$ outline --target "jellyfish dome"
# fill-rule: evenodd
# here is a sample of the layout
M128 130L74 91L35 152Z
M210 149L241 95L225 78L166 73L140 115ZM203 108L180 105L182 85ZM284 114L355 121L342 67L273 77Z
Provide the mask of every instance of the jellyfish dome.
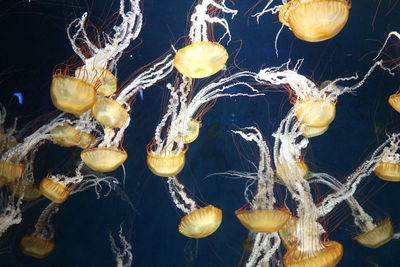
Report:
M222 221L222 211L219 209L211 205L209 205L203 208L197 209L184 216L181 221L178 229L180 233L188 237L197 238L203 238L208 236L215 232L219 227Z
M44 239L39 237L36 237L32 235L27 235L22 238L20 243L22 252L27 255L30 256L41 259L46 257L53 251L55 246L53 241Z
M349 0L290 0L279 9L279 18L280 22L289 27L293 32L296 37L302 40L310 42L318 42L330 39L338 34L343 28L348 20L351 3Z
M253 232L270 233L279 231L287 222L290 219L291 213L288 209L283 210L273 209L271 210L239 210L235 211L235 215L240 221L249 231Z
M375 227L371 230L366 232L359 235L354 238L357 242L366 247L371 248L377 248L385 244L391 240L392 240L394 232L393 227L393 225L389 217L381 222Z

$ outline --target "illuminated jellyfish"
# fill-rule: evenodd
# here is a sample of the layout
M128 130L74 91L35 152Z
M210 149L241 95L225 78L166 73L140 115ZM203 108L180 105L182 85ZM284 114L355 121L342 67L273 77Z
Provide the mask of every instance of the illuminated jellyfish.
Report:
M282 0L282 5L271 7L273 0L269 0L267 4L262 11L256 14L257 20L265 13L271 12L272 14L279 13L279 21L290 29L296 37L302 40L310 42L318 42L330 39L337 35L344 27L348 19L351 6L351 0L345 0Z
M194 119L199 122L201 117L205 113L200 110L202 106L221 97L226 97L245 96L252 97L262 95L261 93L245 82L236 81L236 79L250 77L254 77L255 73L243 71L219 80L208 85L198 90L194 96L188 97L192 87L192 80L186 77L178 77L175 86L167 83L167 87L170 91L170 96L167 110L156 129L154 138L151 143L147 146L147 164L150 170L156 175L163 177L169 177L177 175L183 169L185 162L185 154L187 147L186 145L187 141L197 135L197 129L194 130L190 125ZM238 92L232 93L226 92L230 88L242 85L250 89L250 92Z
M311 137L323 134L334 119L336 114L336 104L338 96L344 93L354 93L356 89L363 85L366 79L370 76L374 69L378 66L385 69L382 65L382 61L375 62L361 80L352 86L338 86L337 83L358 79L358 74L348 77L338 78L330 82L326 82L319 86L305 77L297 73L303 61L299 60L292 71L288 67L290 61L278 67L262 69L258 74L256 80L263 83L275 85L287 85L294 94L296 99L294 106L297 119L301 121L305 137Z
M50 133L52 142L61 146L70 147L79 144L81 136L79 131L72 126L66 123L59 125L50 130Z
M349 196L346 200L351 210L355 225L360 229L360 233L353 238L362 245L369 248L377 248L385 244L393 239L394 232L393 231L393 225L389 217L382 220L375 224L373 219L370 215L366 213L353 196ZM326 185L330 188L336 191L343 189L343 185L337 180L333 177L327 174L323 173L313 173L310 182L314 181Z
M59 209L59 205L53 202L44 209L37 222L35 226L35 230L32 234L28 234L23 237L20 242L22 252L27 255L33 257L41 259L46 257L54 250L55 246L53 239L54 237L54 228L51 222L53 216L57 213Z
M203 238L208 236L214 233L219 227L222 221L222 211L212 205L207 206L202 208L198 208L198 206L194 200L189 197L185 191L184 185L179 181L177 177L173 176L168 178L169 193L176 207L186 214L182 219L178 227L178 231L183 235L193 238Z
M132 250L132 246L127 240L125 236L123 235L122 230L122 223L118 234L119 240L122 246L122 250L116 245L116 241L115 241L110 232L109 236L112 252L113 252L116 258L116 266L119 267L129 267L132 265L133 257Z
M213 12L210 10L214 9L228 14L232 14L232 18L237 14L236 10L229 9L225 4L225 0L220 1L210 0L204 0L196 5L193 13L190 18L191 24L189 35L189 45L177 51L173 63L176 69L183 75L190 78L202 78L210 76L216 73L223 68L228 58L227 50L219 43L227 34L230 42L231 37L228 23L226 19L210 16ZM209 32L208 27L213 23L218 23L224 27L225 32L218 42L209 41Z

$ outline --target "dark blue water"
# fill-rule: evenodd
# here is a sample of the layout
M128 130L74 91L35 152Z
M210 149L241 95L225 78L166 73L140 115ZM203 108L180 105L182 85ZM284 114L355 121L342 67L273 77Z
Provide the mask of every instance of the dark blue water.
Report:
M257 124L271 145L273 141L271 134L291 107L286 93L270 91L265 97L251 98L220 99L204 117L200 135L187 152L187 164L179 177L199 203L212 204L222 209L224 216L222 225L216 233L206 239L192 240L178 234L177 227L182 215L171 202L165 180L150 173L145 164L145 146L152 138L156 126L165 108L167 94L165 83L173 81L172 77L144 91L143 98L135 101L131 115L132 121L124 139L124 147L130 155L125 165L127 173L125 191L134 206L135 211L115 193L98 200L92 190L73 196L62 205L54 221L56 250L48 257L40 261L24 255L19 251L19 239L34 226L37 218L49 201L43 200L23 214L23 223L9 229L0 242L3 247L10 247L10 252L0 255L0 266L115 266L108 239L108 232L115 234L123 221L124 231L133 245L133 266L243 266L242 242L248 233L234 216L234 211L245 203L243 193L245 181L216 177L205 178L208 174L230 170L254 171L245 159L257 162L257 151L231 135L230 130ZM49 86L55 65L65 61L73 54L65 32L67 24L87 10L92 23L101 29L110 30L113 25L109 19L118 8L118 1L4 1L0 2L0 73L0 100L7 107L10 117L19 117L19 128L39 117L54 111L49 94ZM400 2L386 0L354 1L349 20L343 31L333 39L320 43L306 43L298 39L285 27L278 41L280 57L276 58L274 48L274 38L280 26L276 15L267 14L261 17L259 25L247 12L256 1L237 1L233 7L240 11L234 20L229 20L233 41L226 47L231 55L238 51L236 62L242 69L257 71L263 66L278 66L290 59L304 58L304 63L299 72L317 82L367 71L389 32L400 29ZM391 76L378 69L358 91L356 95L342 95L337 105L337 115L328 132L322 136L312 139L306 155L306 161L312 170L326 172L340 179L353 170L385 139L385 132L399 132L400 115L388 106L387 98L399 88L399 75ZM140 35L118 63L118 80L122 83L134 71L161 56L180 38L186 35L189 27L187 18L194 1L182 1L144 0L143 5L145 23ZM330 215L324 225L329 233L329 238L344 244L344 257L338 266L399 266L400 241L393 241L375 250L362 247L351 239L356 233L349 209L342 205ZM399 184L382 182L372 175L361 187L356 196L369 213L378 218L391 217L396 230L400 232ZM41 149L36 164L35 177L39 181L50 171L68 169L64 164L74 149L61 148L48 144ZM400 42L392 39L385 58L400 58ZM123 173L120 168L113 175L122 181ZM262 2L254 10L259 11L263 6ZM234 63L232 56L227 65ZM22 96L22 101L14 93Z

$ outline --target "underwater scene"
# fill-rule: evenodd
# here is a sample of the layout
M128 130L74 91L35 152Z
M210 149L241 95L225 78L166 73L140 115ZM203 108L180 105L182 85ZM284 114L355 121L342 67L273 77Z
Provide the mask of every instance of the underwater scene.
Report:
M305 267L354 266L399 266L400 242L400 0L394 0L197 0L0 0L1 57L0 68L0 266L10 267L131 266L149 267L278 266Z

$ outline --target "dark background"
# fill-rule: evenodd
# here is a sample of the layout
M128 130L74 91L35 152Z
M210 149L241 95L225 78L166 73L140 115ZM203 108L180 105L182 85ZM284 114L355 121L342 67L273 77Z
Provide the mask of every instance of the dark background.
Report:
M220 99L204 117L200 135L187 152L187 163L180 177L193 197L203 205L212 204L222 209L224 216L223 223L217 232L208 238L197 240L185 238L176 231L182 214L174 206L169 197L165 180L150 173L145 164L145 146L151 140L168 98L165 84L172 81L173 76L145 91L143 100L138 98L134 104L131 124L125 136L124 147L130 155L125 165L127 174L124 190L135 207L135 211L115 193L98 200L92 190L73 196L63 204L54 221L56 250L45 259L39 260L23 255L19 249L19 239L32 229L47 200L40 201L24 213L22 223L9 229L0 241L5 253L0 256L0 266L114 266L114 256L111 251L108 239L109 231L115 236L122 221L125 232L133 246L133 266L234 266L243 265L242 241L246 238L247 232L234 216L234 211L245 203L243 195L245 181L229 179L217 176L205 178L208 174L230 170L254 171L247 160L258 162L256 147L248 145L231 134L230 130L257 124L267 138L269 145L273 142L271 135L290 107L287 94L277 89L270 90L266 97L252 98ZM0 1L0 73L0 100L7 108L9 115L6 125L11 124L13 116L19 118L19 129L41 116L41 124L54 115L49 93L51 75L56 65L69 59L73 53L65 32L68 23L85 12L89 11L89 21L99 29L109 32L114 24L111 19L119 7L119 1L66 1ZM280 26L276 15L267 14L260 18L260 25L250 15L263 8L263 2L247 13L255 5L256 1L238 1L227 4L240 12L234 19L229 21L233 41L228 45L223 41L231 55L227 66L233 65L234 53L238 51L236 62L240 68L257 71L262 67L280 65L288 60L305 59L299 72L317 82L358 73L362 76L372 64L372 60L390 31L400 30L400 2L392 0L353 1L349 20L342 32L333 39L320 43L307 43L297 39L287 28L283 30L278 42L280 57L276 58L274 51L274 38ZM388 105L387 98L399 88L399 78L377 70L358 91L356 96L347 94L340 97L337 106L337 117L326 134L311 140L306 155L306 161L312 171L323 171L341 179L357 167L385 138L386 133L399 131L399 114ZM142 3L145 22L138 40L134 41L118 64L118 80L120 84L128 79L131 73L161 56L177 41L189 31L188 16L194 1L182 0L146 0ZM347 207L341 205L330 214L324 225L331 239L344 244L344 257L338 266L398 266L399 241L393 241L376 250L363 248L351 238L358 233ZM398 232L400 219L398 201L400 184L383 182L372 175L360 186L356 196L369 213L379 220L390 215ZM78 151L47 144L40 150L36 163L35 175L38 182L48 173L67 173L70 169L68 164L77 159ZM385 51L387 60L400 57L399 41L393 38ZM283 204L284 190L277 189L278 203ZM23 104L18 103L15 92L22 92ZM123 173L120 168L113 175L122 181ZM324 195L324 189L315 188L318 196ZM199 88L213 79L196 83ZM221 29L216 25L217 36Z

